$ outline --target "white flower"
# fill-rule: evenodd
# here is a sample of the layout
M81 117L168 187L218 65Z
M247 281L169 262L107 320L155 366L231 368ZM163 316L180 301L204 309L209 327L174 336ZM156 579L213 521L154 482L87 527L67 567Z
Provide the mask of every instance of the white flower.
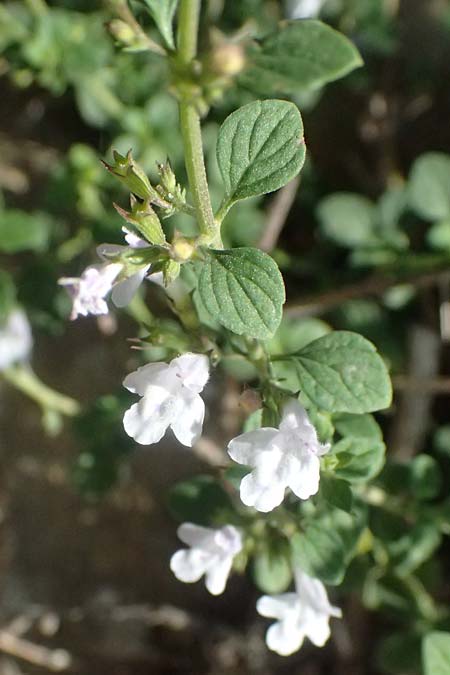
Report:
M80 278L63 278L59 280L60 284L67 287L73 301L73 306L71 316L72 320L76 319L79 315L86 316L90 314L99 315L108 313L108 307L104 298L111 290L116 277L120 274L123 266L119 263L112 263L99 267L88 267L83 273Z
M201 434L205 410L204 402L199 395L205 386L209 376L209 364L207 356L191 353L187 353L172 360L169 364L162 362L147 364L126 377L123 384L128 390L141 396L141 400L133 405L124 415L124 427L126 432L139 443L145 445L158 442L170 426L178 440L186 446L192 446Z
M219 529L206 528L190 523L183 523L178 529L177 533L179 538L191 548L177 551L172 557L170 563L170 568L179 580L186 583L192 583L197 581L204 575L207 590L214 595L220 595L224 590L232 565L234 556L242 550L242 539L240 531L232 525L227 525Z
M15 309L8 314L4 324L0 324L0 370L4 370L14 363L24 361L28 358L32 348L33 342L30 326L26 314L20 309Z
M127 306L131 301L148 273L151 265L147 265L137 271L137 272L126 278L117 282L112 289L111 299L116 306L120 308ZM128 246L109 244L103 244L97 247L97 252L100 257L107 260L113 255L119 255L129 248L135 249L144 248L150 244L135 234L125 227L121 227L123 232Z
M319 17L320 12L326 1L327 0L292 0L288 5L288 18L295 19L304 19Z
M305 410L296 399L290 399L283 408L282 420L279 429L271 428L262 428L242 434L229 443L228 450L230 457L238 463L252 467L253 471L243 478L240 485L240 496L243 503L262 512L268 512L280 505L283 500L286 488L290 488L295 495L304 500L317 493L320 479L320 456L329 451L330 444L322 445L318 440L316 431L309 419Z
M262 596L257 603L257 611L261 616L278 619L275 623L270 626L266 634L266 645L272 650L283 656L291 655L302 646L305 637L309 638L313 644L319 647L323 646L330 636L329 617L342 617L341 609L333 606L329 603L325 587L322 582L309 576L300 570L296 570L295 578L296 582L296 592L287 593L274 596Z

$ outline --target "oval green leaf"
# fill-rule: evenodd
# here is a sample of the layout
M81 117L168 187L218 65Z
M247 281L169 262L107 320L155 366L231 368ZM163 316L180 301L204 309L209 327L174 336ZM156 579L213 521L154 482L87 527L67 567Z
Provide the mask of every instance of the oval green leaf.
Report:
M373 344L360 335L346 331L336 331L312 342L290 359L295 368L299 389L320 409L332 412L365 413L389 407L392 397L392 387L387 369Z
M278 100L254 101L240 108L227 118L220 129L217 144L217 159L226 190L226 202L229 206L237 200L268 193L280 188L301 171L305 157L305 148L303 136L303 124L299 111L293 103Z
M279 30L265 38L249 55L250 67L240 76L240 82L252 90L262 94L269 95L277 92L290 93L297 93L302 90L315 89L344 76L354 69L362 65L363 61L356 47L342 34L318 20L296 20L289 22L284 22Z
M270 338L276 330L281 320L283 304L285 300L285 293L283 280L277 265L271 257L256 249L244 247L231 250L209 250L210 257L204 264L199 280L198 289L204 305L213 318L225 327L235 333L261 339Z

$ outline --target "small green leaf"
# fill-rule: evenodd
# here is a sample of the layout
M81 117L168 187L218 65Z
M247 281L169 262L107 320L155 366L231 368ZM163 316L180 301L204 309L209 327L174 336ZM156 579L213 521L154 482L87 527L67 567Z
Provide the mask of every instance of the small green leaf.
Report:
M360 335L346 331L336 331L312 342L295 355L291 357L290 361L295 369L299 388L318 408L332 412L365 413L388 407L392 397L391 382L385 365L372 343Z
M424 675L450 675L450 633L441 631L434 631L426 635L422 644L422 654L424 671Z
M306 526L304 532L296 534L291 538L291 542L294 562L309 575L320 579L325 583L334 585L340 584L344 576L348 564L355 554L356 547L366 522L366 509L359 506L351 516L340 509L331 509L326 513L320 516L315 515Z
M39 213L33 214L18 210L13 209L1 212L0 223L0 251L7 253L14 253L26 250L42 251L46 248L50 232L51 224L47 216Z
M427 220L434 221L446 220L450 215L450 157L443 153L431 152L420 156L414 163L409 177L408 194L410 207L420 216Z
M315 89L344 76L363 63L358 50L346 37L329 26L317 20L298 20L283 23L279 30L265 38L249 55L250 67L240 76L240 82L245 86L261 94L269 95L278 92L287 93L297 93L309 89Z
M373 245L377 240L374 231L376 224L376 209L374 204L366 197L356 194L342 192L329 195L320 201L317 211L322 230L326 237L343 246L351 248L361 246Z
M271 548L263 551L255 555L252 570L255 583L262 592L270 594L276 594L285 592L292 580L292 573L289 555L289 551Z
M0 322L6 318L12 309L16 298L16 291L13 279L9 273L0 269Z
M326 475L322 475L320 481L320 495L332 506L342 510L348 513L351 512L353 501L353 496L351 488L345 480Z
M147 6L162 36L170 49L174 49L173 24L174 17L178 4L178 0L143 0Z
M227 117L220 129L217 144L217 159L226 190L225 202L229 206L238 200L271 192L281 188L299 172L303 165L305 157L305 148L303 136L303 124L299 111L293 103L278 100L254 101L240 108Z
M228 329L238 334L264 339L271 337L280 323L285 295L283 279L277 265L270 256L256 249L243 247L230 250L209 250L210 256L204 265L200 275L198 289L203 302L210 315Z
M333 422L336 429L342 437L367 438L381 441L383 438L382 432L380 427L372 415L368 414L357 415L345 413L340 413L333 416Z
M368 438L356 437L346 437L333 446L333 452L338 460L338 464L335 470L336 476L348 481L356 483L365 482L376 476L381 470L384 463L385 455L385 447L384 442Z

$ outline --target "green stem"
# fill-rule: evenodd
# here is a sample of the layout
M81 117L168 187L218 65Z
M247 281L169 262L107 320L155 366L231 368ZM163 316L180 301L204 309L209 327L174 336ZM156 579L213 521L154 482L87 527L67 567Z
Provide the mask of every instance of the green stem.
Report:
M17 365L4 370L1 374L5 380L40 405L43 410L52 410L70 417L76 416L80 411L80 405L77 401L54 390L43 383L32 370L22 365Z
M215 221L211 205L204 160L200 118L195 102L188 97L182 97L179 105L181 130L184 144L186 170L193 199L197 214L199 229L205 240L205 244L210 244L221 247L220 228ZM201 0L181 0L178 25L178 58L181 65L188 68L196 56Z

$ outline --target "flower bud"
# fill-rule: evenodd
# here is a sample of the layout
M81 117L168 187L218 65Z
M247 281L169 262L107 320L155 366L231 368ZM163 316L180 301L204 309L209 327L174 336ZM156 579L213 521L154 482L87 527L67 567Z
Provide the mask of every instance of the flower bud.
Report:
M227 77L232 77L237 75L244 69L246 61L245 52L243 46L239 44L227 42L223 42L215 47L210 56L210 69L216 74Z
M132 46L135 44L136 38L134 30L127 23L120 19L114 19L109 22L106 25L109 32L113 38L123 45L128 46Z
M142 203L134 198L131 200L132 208L131 212L128 212L116 204L114 204L114 208L126 221L134 226L145 238L149 243L159 245L164 245L166 241L165 235L161 226L160 220L148 201Z
M195 250L195 247L191 241L185 237L176 235L173 242L172 246L172 250L174 259L180 262L184 262L191 259L193 254Z
M159 205L161 199L156 190L151 185L149 180L142 167L134 161L130 150L125 157L116 151L113 151L114 162L113 166L103 162L106 169L115 176L134 194L141 199L149 201Z

